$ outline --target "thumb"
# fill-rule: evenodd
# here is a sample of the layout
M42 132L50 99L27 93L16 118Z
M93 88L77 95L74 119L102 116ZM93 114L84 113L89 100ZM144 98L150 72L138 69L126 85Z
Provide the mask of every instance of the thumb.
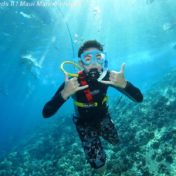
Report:
M86 86L81 86L77 88L77 91L83 90L89 87L88 85L84 85Z
M111 85L113 83L110 81L99 81L99 82L104 84Z

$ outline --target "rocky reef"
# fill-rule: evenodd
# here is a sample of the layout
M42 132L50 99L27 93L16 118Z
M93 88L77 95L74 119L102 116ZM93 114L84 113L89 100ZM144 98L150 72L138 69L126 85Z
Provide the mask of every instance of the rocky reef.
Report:
M124 97L119 102L118 98L111 102L109 108L112 118L116 125L119 133L120 141L117 146L113 146L102 140L107 156L107 169L106 176L176 176L176 78L176 70L173 71L165 75L144 94L144 99L143 103L137 104ZM72 122L71 115L68 115L68 118L63 118L61 116L46 128L39 128L30 136L25 139L20 145L14 147L13 151L12 151L0 161L0 176L91 176L92 174L90 166L86 161L80 141L75 128Z
M109 167L113 167L112 173L116 171L117 175L127 175L131 176L135 175L144 176L175 176L176 174L176 130L176 89L176 79L175 81L176 74L176 70L172 71L161 78L157 83L153 85L149 92L148 92L143 96L145 97L143 103L139 104L134 104L133 102L129 102L125 99L121 101L119 105L115 108L115 103L110 109L113 116L119 130L119 135L121 139L121 142L117 151L113 156L117 164L119 160L122 166L114 167L113 162L108 163Z

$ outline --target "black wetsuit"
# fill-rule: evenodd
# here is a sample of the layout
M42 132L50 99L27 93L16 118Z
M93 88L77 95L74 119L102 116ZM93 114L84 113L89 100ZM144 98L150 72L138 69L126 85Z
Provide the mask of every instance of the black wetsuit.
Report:
M87 107L89 108L75 106L75 113L73 117L73 120L75 124L81 140L87 158L89 162L93 168L99 168L105 164L106 156L102 147L101 142L99 136L101 136L109 142L114 144L118 142L118 136L117 131L112 121L108 112L108 107L106 102L102 104L102 102L107 93L108 85L100 83L95 80L90 79L88 75L84 72L85 79L89 86L90 91L94 101L98 103L98 107ZM53 97L50 101L45 104L43 111L43 115L46 119L51 116L56 113L56 112L61 106L65 101L61 96L61 92L64 87L64 82L59 88ZM143 102L143 96L138 88L134 86L128 81L126 86L124 89L113 87L127 96L134 101L139 102ZM85 95L84 90L76 92L73 97L76 101L85 103L89 103ZM109 72L108 72L103 80L109 80ZM78 79L79 83L80 81L79 77Z

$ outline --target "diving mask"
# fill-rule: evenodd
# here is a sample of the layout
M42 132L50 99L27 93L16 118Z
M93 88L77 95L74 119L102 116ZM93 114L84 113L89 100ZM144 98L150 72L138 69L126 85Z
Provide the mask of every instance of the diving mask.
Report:
M81 58L80 60L82 61L84 65L88 65L92 64L96 62L101 65L105 62L105 53L102 52L98 50L95 50L91 51L86 51L82 53L80 58Z

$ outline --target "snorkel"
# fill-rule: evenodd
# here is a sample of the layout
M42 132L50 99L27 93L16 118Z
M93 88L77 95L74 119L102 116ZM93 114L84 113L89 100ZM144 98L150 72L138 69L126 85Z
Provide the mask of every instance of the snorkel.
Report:
M97 80L98 81L102 81L102 80L106 75L108 71L108 59L106 58L104 62L103 69L103 71Z
M65 62L61 63L60 68L64 73L65 74L71 77L78 77L78 74L76 73L71 73L66 71L64 67L65 64L70 64L74 66L75 67L80 71L82 70L82 67L75 63L76 62L70 61L63 61Z

